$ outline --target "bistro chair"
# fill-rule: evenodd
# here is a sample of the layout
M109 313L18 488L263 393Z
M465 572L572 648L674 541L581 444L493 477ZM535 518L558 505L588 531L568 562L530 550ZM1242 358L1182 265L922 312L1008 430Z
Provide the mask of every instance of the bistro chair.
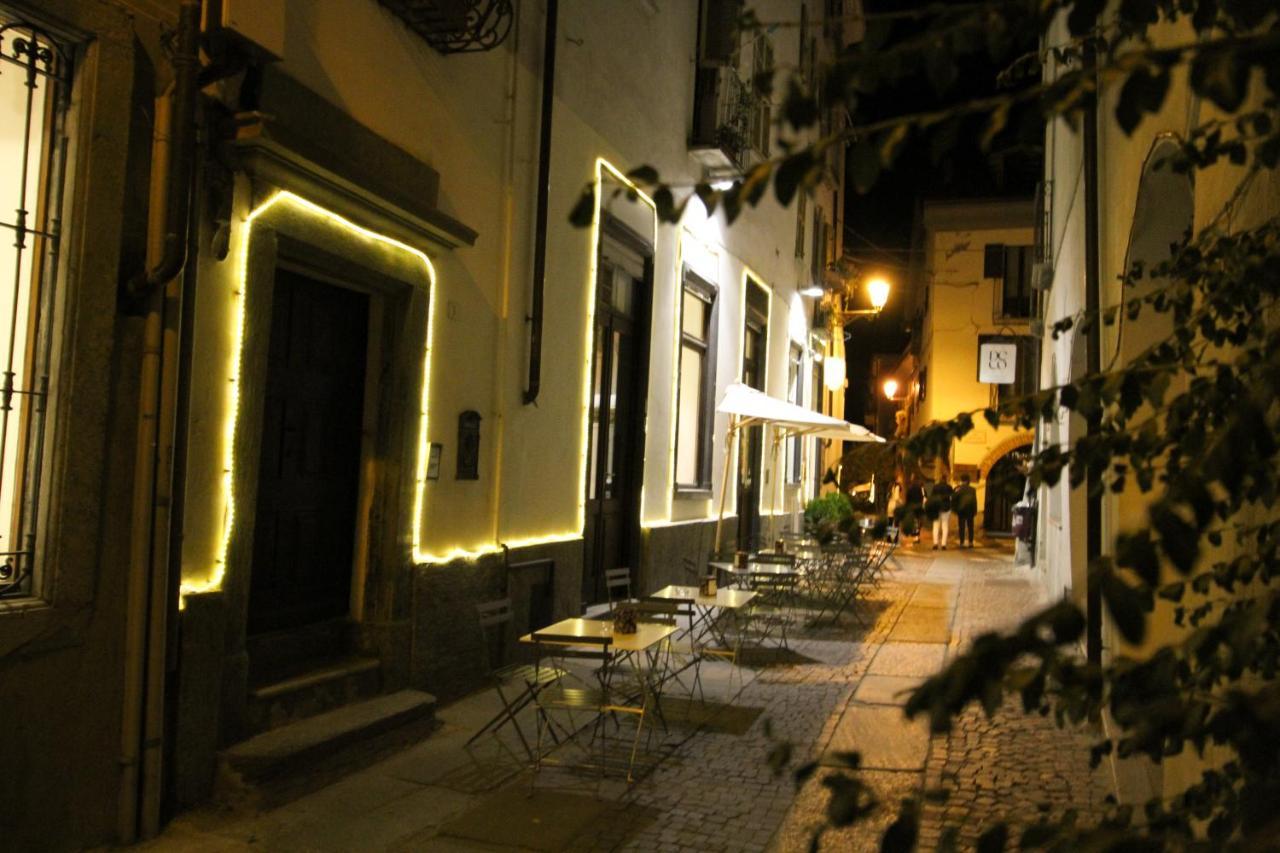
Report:
M546 632L533 632L530 637L535 647L539 668L548 662L552 669L562 674L553 685L540 692L537 699L538 722L534 764L534 779L543 765L555 763L542 749L544 731L551 736L556 746L569 742L577 744L587 754L588 764L598 770L600 781L611 766L608 731L610 720L619 729L618 715L634 716L636 720L636 730L625 769L627 782L634 782L634 767L644 722L650 703L650 692L642 680L638 690L621 689L614 681L616 660L611 637L566 637ZM589 664L590 674L584 677L561 665L568 659L582 660ZM591 715L590 723L581 723L581 714ZM556 712L565 712L567 719L557 719ZM584 748L579 741L585 736L589 742Z
M631 569L624 567L605 570L605 583L610 615L619 604L633 603L634 599L631 590Z
M498 730L510 723L530 761L534 760L533 749L518 719L518 714L536 700L539 693L565 673L553 667L540 667L525 663L502 663L502 654L507 638L507 628L512 618L510 597L477 604L476 609L484 645L485 662L489 677L503 708L467 740L467 749L484 734L491 733L497 738ZM506 748L499 737L498 742Z

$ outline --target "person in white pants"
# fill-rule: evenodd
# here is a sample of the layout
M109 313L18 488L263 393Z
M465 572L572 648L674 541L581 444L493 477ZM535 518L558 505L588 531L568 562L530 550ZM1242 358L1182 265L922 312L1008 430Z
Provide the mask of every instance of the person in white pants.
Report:
M936 515L933 521L932 528L933 549L946 549L947 545L954 489L949 482L948 478L944 477L932 487L929 496L929 500L936 507Z

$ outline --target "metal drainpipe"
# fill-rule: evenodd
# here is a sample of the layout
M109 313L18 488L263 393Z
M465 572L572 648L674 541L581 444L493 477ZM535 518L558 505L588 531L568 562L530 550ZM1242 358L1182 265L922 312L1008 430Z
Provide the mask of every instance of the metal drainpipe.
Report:
M162 712L155 707L164 697L155 695L165 650L151 647L165 636L167 585L167 565L156 561L157 474L160 460L161 420L171 424L169 391L173 383L165 378L165 362L172 368L174 339L165 329L166 294L160 287L170 285L186 265L199 64L200 3L189 0L180 8L177 49L172 62L175 74L171 113L166 141L159 143L166 159L164 185L156 187L153 197L165 200L161 258L154 268L141 271L123 284L126 296L146 300L132 514L130 570L127 585L120 771L117 831L121 842L135 841L140 831L153 834L158 827L159 743L151 743ZM147 779L143 780L144 751Z
M1086 342L1086 372L1094 376L1101 370L1099 309L1100 301L1098 163L1098 114L1097 81L1095 73L1093 91L1086 100L1083 119L1083 168L1085 216L1085 315L1091 319ZM1090 474L1086 483L1086 561L1089 567L1102 555L1102 496L1097 478ZM1100 588L1090 575L1086 573L1086 650L1088 663L1100 664L1102 659L1102 606ZM1096 48L1092 35L1084 45L1084 63L1087 71L1096 68ZM1088 419L1087 434L1096 434L1100 426L1100 415L1093 415Z
M201 4L196 0L187 0L182 4L179 15L177 48L172 60L175 76L167 193L166 220L161 258L152 269L140 271L126 282L126 291L133 298L143 297L149 289L161 286L179 276L187 259L188 229L195 140L195 114L198 97L200 64L199 47Z
M541 359L544 300L551 145L557 35L558 0L547 0L546 22L544 38L540 133L533 275L530 320L528 382L523 398L524 405L536 403L540 390Z

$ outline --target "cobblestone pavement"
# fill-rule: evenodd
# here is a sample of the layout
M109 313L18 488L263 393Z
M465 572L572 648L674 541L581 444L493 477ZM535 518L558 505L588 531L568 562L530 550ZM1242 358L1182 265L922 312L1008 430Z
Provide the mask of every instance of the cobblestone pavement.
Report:
M516 765L466 753L460 745L491 709L481 693L441 710L442 729L420 745L307 797L268 812L246 814L207 810L183 816L148 848L159 850L246 850L295 851L364 850L807 851L813 831L822 824L828 796L822 781L839 763L837 752L856 749L863 757L861 776L889 808L862 825L824 836L823 850L874 850L898 800L928 786L946 786L955 792L945 806L924 811L921 849L934 847L944 821L961 825L961 839L972 842L982 823L1003 818L1024 822L1033 819L1043 798L1055 808L1095 809L1105 788L1087 768L1087 737L1056 730L1051 721L1003 711L990 721L979 712L964 715L950 735L931 738L921 721L907 722L900 711L903 693L982 631L1008 626L1039 604L1027 570L1014 568L1007 553L983 548L942 554L906 548L895 557L882 587L868 599L861 614L866 624L799 630L782 659L735 672L726 664L704 667L709 693L732 699L737 710L760 714L745 730L666 731L664 758L634 786L548 769L533 780ZM816 760L820 769L797 791L788 772L777 776L766 761L771 747L782 740L792 745L792 766Z

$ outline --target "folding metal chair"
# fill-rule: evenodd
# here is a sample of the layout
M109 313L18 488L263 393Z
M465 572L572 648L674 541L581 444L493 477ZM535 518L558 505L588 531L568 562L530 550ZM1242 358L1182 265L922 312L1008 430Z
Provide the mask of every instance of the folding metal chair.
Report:
M621 567L605 571L605 582L610 614L618 604L629 603L634 601L631 591L631 572L629 568Z
M646 715L650 705L650 692L642 681L638 687L638 695L622 690L614 684L615 660L611 637L566 637L544 632L534 632L531 636L537 655L539 668L549 659L553 668L563 674L553 684L538 694L538 723L534 767L534 778L544 763L550 763L542 749L543 731L548 732L558 744L578 740L586 729L590 729L589 744L584 750L589 762L593 759L601 780L610 766L608 724L611 720L618 727L618 715L635 716L637 725L626 767L626 781L634 782L634 766ZM591 662L591 682L559 664L568 658ZM585 712L594 715L590 725L579 725L576 712ZM565 711L570 719L567 725L552 716L555 711ZM598 744L600 752L593 756L593 750Z
M485 656L491 682L502 704L502 710L471 736L465 744L468 748L485 733L492 733L496 737L499 730L508 723L512 726L530 761L534 761L534 752L516 716L534 701L540 691L563 675L562 671L552 667L540 667L525 663L504 664L494 660L494 647L505 647L507 626L511 619L511 598L504 598L476 605L476 609L485 647Z

